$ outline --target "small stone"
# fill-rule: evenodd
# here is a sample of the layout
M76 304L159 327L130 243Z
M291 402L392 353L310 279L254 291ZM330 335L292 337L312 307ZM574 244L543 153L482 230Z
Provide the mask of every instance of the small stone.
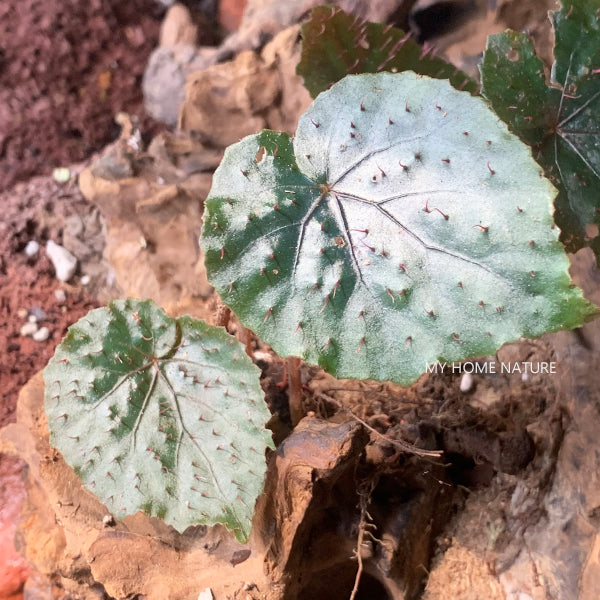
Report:
M83 275L80 281L81 285L86 286L90 284L91 278L89 275Z
M198 600L214 600L214 596L213 596L211 588L207 588L201 592L200 593L198 597Z
M77 259L68 250L52 241L53 240L49 240L46 245L46 252L52 263L55 269L56 276L60 281L67 282L71 279L75 272L77 265Z
M26 319L28 316L29 312L28 310L24 308L20 308L17 312L17 316L21 319Z
M30 240L27 244L24 250L25 254L29 257L34 257L39 252L40 246L38 242L34 240Z
M103 517L102 523L103 522L103 527L111 527L115 525L115 521L113 516L109 514L108 514Z
M273 357L271 353L259 350L256 350L253 355L256 360L260 360L268 363L272 363L273 361Z
M36 315L34 314L29 314L27 318L27 321L30 323L37 323L38 321L38 319Z
M24 337L31 336L33 336L38 330L38 326L36 322L27 322L21 327L20 331L20 335Z
M50 332L48 328L44 326L37 330L32 336L33 339L38 342L45 341L49 338L50 334Z
M57 183L64 183L68 182L71 177L71 174L69 169L65 167L60 167L54 169L52 174L54 179Z
M471 373L465 372L462 376L460 384L460 392L466 393L472 390L474 384L473 377Z
M56 301L62 304L66 302L66 292L62 289L59 288L54 291L54 294Z

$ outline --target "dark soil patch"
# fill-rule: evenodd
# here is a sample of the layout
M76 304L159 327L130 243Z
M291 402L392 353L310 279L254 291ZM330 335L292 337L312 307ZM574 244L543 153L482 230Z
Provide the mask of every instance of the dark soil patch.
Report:
M91 0L85 3L74 0L56 1L24 0L18 3L0 2L0 190L6 189L16 181L82 160L101 148L118 135L118 129L113 119L117 111L125 111L140 118L144 131L150 134L158 127L144 114L141 87L141 80L148 56L157 43L161 12L159 3L149 0Z

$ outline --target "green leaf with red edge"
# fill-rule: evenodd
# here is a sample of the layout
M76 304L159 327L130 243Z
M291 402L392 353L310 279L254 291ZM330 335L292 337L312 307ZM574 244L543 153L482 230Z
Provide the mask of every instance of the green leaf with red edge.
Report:
M552 14L555 33L555 62L552 69L552 81L549 86L545 83L543 64L536 55L532 44L527 35L510 31L490 36L480 69L482 76L482 92L497 113L521 139L532 146L534 156L559 191L555 204L555 220L561 231L561 240L569 251L574 252L586 246L592 247L600 264L600 241L588 226L600 224L600 20L599 15L600 3L596 0L564 0L562 9Z
M201 242L210 281L241 321L282 356L299 356L339 377L368 378L410 384L436 360L449 362L493 353L505 342L579 325L597 311L572 284L568 275L569 263L553 223L552 207L555 191L531 156L530 149L508 130L481 99L453 89L448 82L408 73L350 75L319 96L300 119L295 138L268 130L248 137L227 149L206 202Z
M185 315L173 320L152 302L130 299L111 302L106 308L94 309L72 326L44 371L46 411L51 441L89 490L97 496L118 519L142 511L161 518L180 531L193 524L225 524L242 543L248 539L255 501L263 486L266 447L272 447L270 432L263 427L270 416L259 381L259 370L251 362L240 343L226 332Z
M347 75L364 73L412 71L435 78L448 79L454 87L473 93L477 91L477 84L466 74L434 54L432 48L425 48L414 41L402 30L394 27L365 21L334 6L320 6L313 8L309 20L302 25L302 54L296 73L304 78L304 84L313 98Z

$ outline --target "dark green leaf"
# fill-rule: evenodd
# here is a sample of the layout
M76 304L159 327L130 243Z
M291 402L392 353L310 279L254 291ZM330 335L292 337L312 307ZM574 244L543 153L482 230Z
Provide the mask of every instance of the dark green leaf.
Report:
M318 6L312 10L310 18L302 27L303 46L301 60L297 67L297 73L303 77L305 86L313 98L348 74L373 73L382 71L399 72L410 70L439 79L449 79L454 87L471 92L477 91L477 84L464 73L442 59L434 56L431 48L424 48L412 40L404 31L393 27L365 21L334 6Z
M598 16L600 5L597 0L566 0L561 11L552 14L556 38L555 53L556 60L552 70L553 87L546 85L541 61L536 57L531 42L526 35L509 31L490 37L481 68L483 87L482 91L500 117L508 123L511 130L534 148L535 157L560 191L556 201L556 222L562 231L561 239L569 251L574 252L585 246L599 247L592 239L598 232L588 230L589 225L600 224L600 84L600 22Z

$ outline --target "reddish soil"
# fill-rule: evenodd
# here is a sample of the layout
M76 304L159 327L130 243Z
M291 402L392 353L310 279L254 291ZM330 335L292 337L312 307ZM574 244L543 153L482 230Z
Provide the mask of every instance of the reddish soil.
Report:
M113 120L115 113L125 111L140 118L145 132L151 133L157 127L144 115L140 83L148 56L157 43L160 20L160 4L152 0L90 0L86 3L75 0L54 1L24 0L18 3L0 2L0 190L6 189L16 181L82 160L116 137L118 129Z
M2 218L0 225L0 346L0 378L2 382L2 399L0 405L0 427L14 420L18 391L28 379L45 365L70 325L96 305L81 286L61 284L54 276L54 270L43 248L48 239L61 243L64 224L69 215L89 212L88 205L75 188L67 194L65 188L46 178L37 178L26 184L19 184L11 190L0 195ZM30 315L37 315L40 327L47 326L51 336L45 341L35 341L30 337L20 336L20 330ZM37 256L30 258L23 251L29 240L36 240L41 247ZM54 292L62 287L65 292L66 300L60 303Z

